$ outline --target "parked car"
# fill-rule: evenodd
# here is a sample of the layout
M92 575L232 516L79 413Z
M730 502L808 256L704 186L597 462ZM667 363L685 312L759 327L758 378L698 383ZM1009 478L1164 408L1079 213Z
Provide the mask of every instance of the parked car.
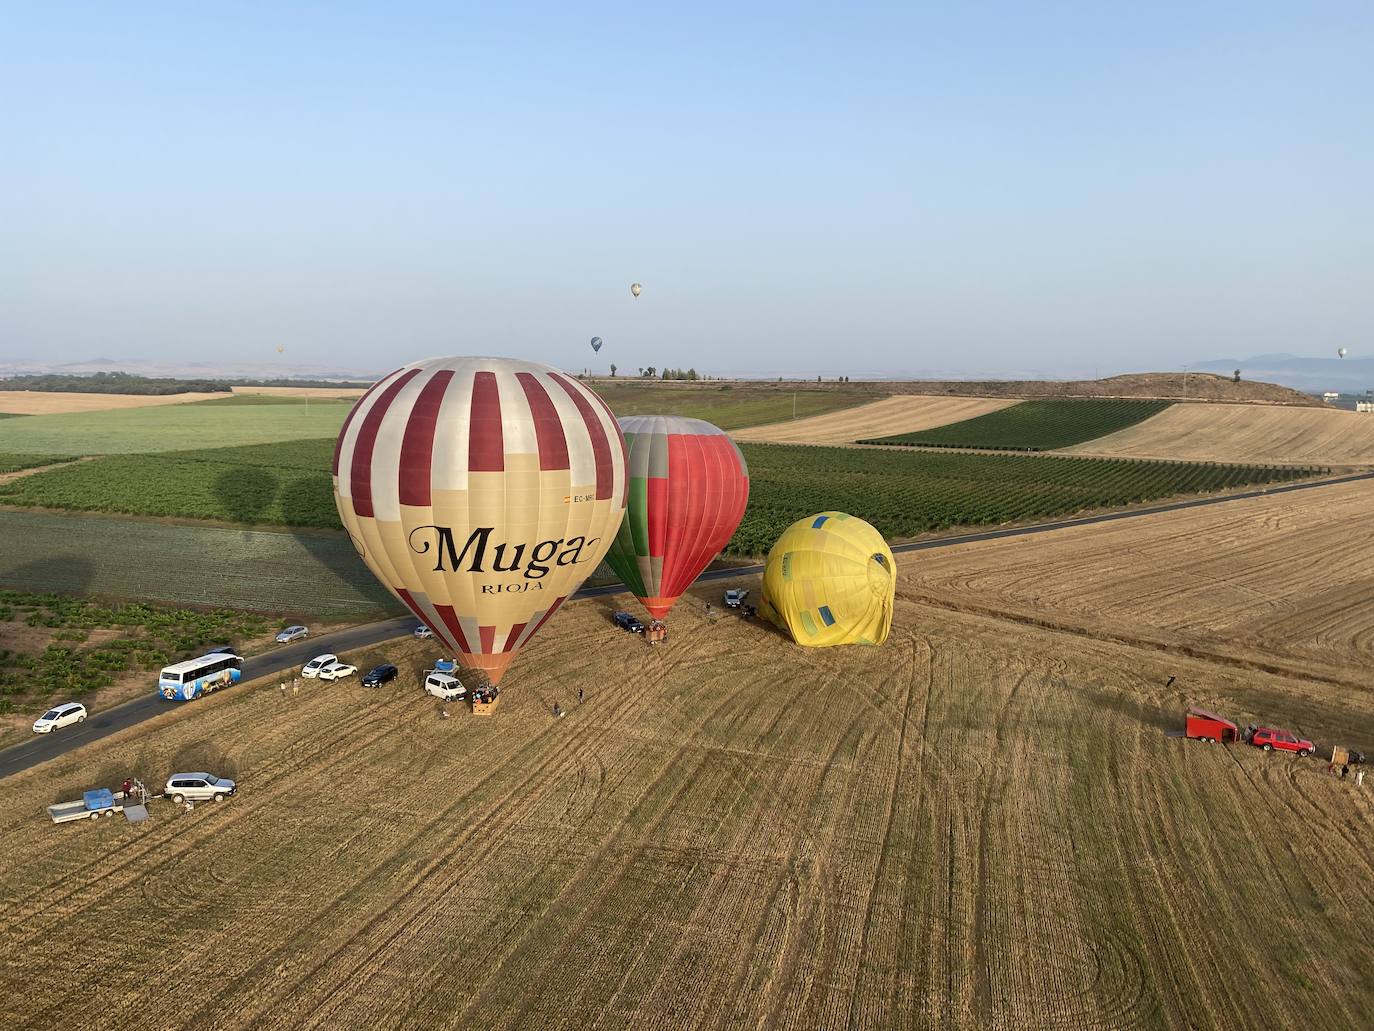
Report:
M426 625L421 623L416 626L413 632L415 639L429 639L434 636L432 630Z
M83 704L77 703L66 703L51 708L34 722L32 730L36 733L49 733L57 729L82 722L87 718L87 711Z
M338 661L337 656L331 653L327 653L316 657L308 662L302 667L301 676L307 678L316 678L324 667L334 664Z
M724 591L724 604L729 608L739 608L750 592L746 589L732 589Z
M186 801L221 801L236 793L236 783L230 779L217 777L205 772L175 774L168 780L163 793L178 805Z
M1258 727L1248 736L1249 743L1266 751L1279 750L1295 752L1302 758L1316 750L1312 741L1300 738L1288 731L1276 728Z
M623 630L635 633L641 633L645 630L643 622L630 613L621 611L615 613L613 617L616 626Z
M391 664L384 664L372 670L363 677L361 684L365 687L376 687L393 680L398 676L398 668Z
M308 627L301 625L293 625L285 628L276 635L276 639L277 643L287 643L306 638L309 632Z
M466 697L466 688L457 677L444 673L432 672L426 676L425 685L425 692L444 701L451 701Z
M357 670L356 666L340 661L336 661L319 669L318 678L323 681L335 681L356 674Z

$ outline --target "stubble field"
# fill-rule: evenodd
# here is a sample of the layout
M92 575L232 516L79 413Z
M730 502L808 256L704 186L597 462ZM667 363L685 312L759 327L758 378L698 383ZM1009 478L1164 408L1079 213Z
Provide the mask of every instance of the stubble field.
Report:
M440 719L412 676L431 650L409 640L355 658L399 660L411 679L382 691L312 685L284 698L273 685L229 692L0 785L0 851L15 858L0 871L0 1025L19 1027L872 1027L1360 1027L1374 1004L1369 794L1326 776L1326 764L1168 738L1186 704L1206 701L1243 722L1267 716L1317 739L1373 748L1374 705L1364 681L1334 682L1366 668L1358 619L1327 632L1337 656L1324 681L1251 668L1202 647L1231 633L1224 617L1264 568L1274 621L1248 619L1255 653L1332 619L1324 583L1289 554L1303 534L1354 513L1370 489L1361 484L1206 509L1225 528L1212 532L1186 512L1129 521L1142 543L1095 547L1089 527L1029 539L1050 557L1087 542L1080 562L1048 561L1030 602L995 544L963 546L946 556L903 556L894 636L880 649L800 650L760 625L702 611L715 590L687 597L672 618L673 639L656 651L609 627L610 600L570 604L519 658L496 716ZM150 824L46 825L41 806L132 770L159 779L175 768L211 768L241 779L240 797L182 813L156 802ZM1214 592L1177 593L1165 629L1192 633L1190 652L1162 647L1141 618L1132 564L1149 565L1172 532L1179 548L1196 539ZM34 991L54 969L82 970L105 987L97 994ZM1089 582L1097 621L1056 615ZM1346 590L1369 576L1331 561L1327 572Z
M1127 429L1068 449L1069 453L1107 456L1230 462L1316 463L1333 466L1374 466L1374 415L1326 408L1306 408L1213 404L1174 405L1156 416Z
M739 441L815 444L848 444L864 438L914 432L983 415L1016 404L1012 399L899 395L830 413L741 429L731 434Z

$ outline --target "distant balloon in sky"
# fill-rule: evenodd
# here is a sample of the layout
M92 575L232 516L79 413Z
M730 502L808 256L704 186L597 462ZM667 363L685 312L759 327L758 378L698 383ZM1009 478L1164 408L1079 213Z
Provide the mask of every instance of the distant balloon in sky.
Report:
M596 394L572 377L542 364L502 358L443 357L414 362L380 379L354 404L341 429L333 459L334 496L340 517L361 557L377 578L447 646L462 665L483 671L497 683L516 654L601 562L620 527L627 493L625 444L615 417Z
M284 352L284 346L279 344L276 348L277 352L280 354Z
M637 298L641 295L642 287L640 283L633 283L630 288L633 297Z
M603 343L602 338L598 337L592 337L590 343L594 352L599 352Z
M1338 357L1343 359L1347 353L1347 348L1342 347L1337 349Z

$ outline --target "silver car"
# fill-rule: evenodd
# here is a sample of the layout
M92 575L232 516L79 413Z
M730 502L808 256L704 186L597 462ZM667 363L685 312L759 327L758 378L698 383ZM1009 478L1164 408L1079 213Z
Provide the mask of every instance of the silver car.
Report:
M232 779L220 778L205 772L174 774L167 782L163 793L174 803L180 804L186 801L221 801L236 793L236 784Z
M293 625L285 628L277 634L276 639L277 643L287 643L306 638L309 632L309 628L302 625Z

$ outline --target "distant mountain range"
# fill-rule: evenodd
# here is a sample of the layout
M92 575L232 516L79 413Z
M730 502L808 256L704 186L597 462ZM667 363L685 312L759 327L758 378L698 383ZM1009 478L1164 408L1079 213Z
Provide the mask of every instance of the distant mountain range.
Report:
M1189 365L1190 371L1201 371L1229 375L1239 368L1243 379L1276 383L1310 393L1333 391L1350 394L1362 394L1367 390L1374 389L1374 357L1301 357L1289 354L1266 354L1243 359L1224 359Z

